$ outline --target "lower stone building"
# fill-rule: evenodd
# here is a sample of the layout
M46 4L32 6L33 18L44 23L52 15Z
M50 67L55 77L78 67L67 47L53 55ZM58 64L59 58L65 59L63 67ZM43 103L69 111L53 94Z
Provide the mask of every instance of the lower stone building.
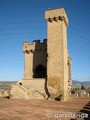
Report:
M47 99L59 99L64 100L68 99L69 95L69 91L71 87L72 83L72 62L71 57L70 59L68 55L67 42L67 36L68 18L64 8L59 8L57 9L50 9L46 11L45 12L45 19L47 23L47 39L44 39L43 42L40 42L40 40L34 40L32 44L31 45L28 41L23 43L23 51L25 56L24 73L24 79L19 81L18 83L12 86L11 94L12 98L16 98L27 99L31 98L42 99L42 98Z

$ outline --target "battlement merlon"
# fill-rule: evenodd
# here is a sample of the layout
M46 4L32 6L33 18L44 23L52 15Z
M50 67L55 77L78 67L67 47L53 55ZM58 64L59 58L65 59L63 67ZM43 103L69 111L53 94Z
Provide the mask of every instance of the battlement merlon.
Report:
M58 21L59 20L64 21L64 22L66 25L67 27L69 23L68 20L68 18L66 12L64 8L59 8L57 9L50 9L46 11L45 12L45 19L47 22Z
M30 44L27 40L27 42L24 42L23 46L23 50L24 54L25 52L29 53L34 51L35 49L35 42L32 43L34 44Z
M42 44L46 45L47 43L47 39L43 39L43 42L40 42L40 40L34 40L32 44L31 45L28 41L24 42L23 46L23 50L24 54L25 52L30 53L31 52L32 54L35 50L35 47L40 45L44 45Z
M72 60L69 56L68 58L68 65L69 63L72 67Z

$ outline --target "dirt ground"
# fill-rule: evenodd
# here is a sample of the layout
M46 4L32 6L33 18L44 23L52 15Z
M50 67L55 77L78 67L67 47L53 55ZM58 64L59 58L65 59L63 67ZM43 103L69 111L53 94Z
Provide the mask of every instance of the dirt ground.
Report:
M64 116L62 119L61 116L63 114L67 115L74 114L78 113L80 114L84 113L90 116L90 99L88 98L89 99L81 98L77 99L77 98L70 99L66 101L62 101L46 100L38 100L34 99L28 100L20 100L12 99L0 98L0 120L75 120L70 117ZM90 120L90 118L86 118L88 119L83 119L86 120Z

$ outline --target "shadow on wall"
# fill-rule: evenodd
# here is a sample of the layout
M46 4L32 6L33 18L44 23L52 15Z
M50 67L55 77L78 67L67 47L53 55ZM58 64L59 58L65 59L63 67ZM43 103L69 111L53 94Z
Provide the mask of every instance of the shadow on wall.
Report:
M46 70L44 66L42 65L38 65L35 70L34 73L33 77L36 78L45 78L46 76Z
M81 115L82 119L83 120L90 120L90 100L77 114ZM78 120L78 117L74 119L69 119L72 120ZM81 118L79 119L81 120ZM85 116L86 116L86 117L85 118Z
M47 78L45 78L45 87L44 85L45 91L47 95L46 99L48 100L50 96L50 94L48 90L47 83Z
M90 100L83 108L83 109L79 111L81 113L88 114L88 118L84 118L84 120L90 120Z
M33 41L35 42L35 49L33 53L33 78L46 78L47 74L47 39L44 39L42 43L41 44L40 40Z

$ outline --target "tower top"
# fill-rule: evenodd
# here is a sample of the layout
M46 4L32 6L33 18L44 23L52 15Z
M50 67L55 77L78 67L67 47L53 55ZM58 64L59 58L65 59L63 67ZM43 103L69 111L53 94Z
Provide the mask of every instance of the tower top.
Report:
M50 22L60 20L64 21L67 26L68 24L68 18L66 12L64 8L58 8L56 9L49 9L45 11L45 17L46 21Z

